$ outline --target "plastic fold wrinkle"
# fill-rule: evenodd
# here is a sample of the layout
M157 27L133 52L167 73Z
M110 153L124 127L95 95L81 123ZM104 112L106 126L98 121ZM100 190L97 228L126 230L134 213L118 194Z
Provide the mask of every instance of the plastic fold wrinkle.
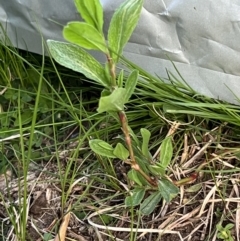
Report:
M139 22L129 42L124 50L124 56L133 62L151 73L167 79L166 69L177 75L171 61L173 61L178 70L189 85L199 93L209 97L226 101L232 103L239 104L238 97L240 100L240 47L239 43L240 37L240 0L233 0L229 1L221 0L217 1L201 0L183 1L185 0L146 0L144 4ZM73 0L43 0L39 1L29 0L9 0L7 1L0 1L0 22L14 46L22 49L41 54L43 53L42 46L42 36L44 40L51 39L63 41L62 32L62 26L71 21L82 20L75 8ZM104 31L106 32L112 15L117 7L124 1L122 0L101 0L102 5L105 13ZM103 61L97 54L95 57ZM0 37L5 37L2 32Z

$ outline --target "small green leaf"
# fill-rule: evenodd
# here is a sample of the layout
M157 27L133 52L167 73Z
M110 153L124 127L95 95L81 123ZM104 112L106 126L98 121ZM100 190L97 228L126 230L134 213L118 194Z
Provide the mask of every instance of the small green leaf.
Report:
M1 152L0 153L0 175L6 172L9 166L9 162L6 156Z
M31 122L33 117L33 114L31 110L26 110L19 116L18 116L14 123L15 128L16 127L19 126L20 118L21 120L21 124L23 125L27 124Z
M155 165L149 165L148 167L152 174L155 175L160 176L164 176L165 172L165 169L163 167Z
M93 27L89 24L84 22L70 22L64 27L63 31L63 35L66 40L70 42L78 45L81 47L88 49L99 50L103 52L103 53L107 53L108 52L105 41L104 36L101 34Z
M111 76L109 68L109 64L107 61L104 65L105 75L106 82L107 82L110 87L111 85L111 80L112 82L111 77Z
M88 53L81 48L75 45L51 40L48 40L47 43L50 51L54 59L60 64L75 71L79 72L83 74L88 78L97 82L102 85L106 87L108 87L108 81L106 81L105 76L105 72L103 66L94 58Z
M141 214L147 215L151 214L154 210L160 201L162 197L161 193L159 191L155 191L155 192L151 194L151 195L146 198L140 206L140 211L143 213Z
M138 79L138 72L139 71L135 70L133 71L132 71L130 75L129 75L127 80L126 81L125 85L126 93L125 102L128 102L130 98L134 92Z
M101 214L103 215L100 215L100 218L102 222L106 225L107 225L112 222L113 218L113 217L110 216L105 214Z
M150 155L148 147L151 134L147 129L143 128L140 129L143 140L142 141L142 148L141 148L143 155L147 158L149 158Z
M116 157L113 153L114 149L111 145L103 141L98 139L93 139L95 140L90 140L89 143L91 149L97 154L103 156L112 158L116 158Z
M137 148L138 146L140 150L140 143L137 136L136 135L133 131L130 126L128 126L128 130L132 138L136 144Z
M113 152L115 156L124 161L125 160L127 159L129 155L129 151L120 143L118 143L114 150L114 152Z
M23 93L21 96L22 101L26 103L29 102L33 101L32 100L32 96L28 95L27 93Z
M44 233L43 237L43 241L49 241L53 239L54 238L52 234L50 233Z
M188 188L184 191L186 192L193 193L199 191L202 187L202 183L198 183L194 185L192 185Z
M122 53L123 49L125 45L128 41L133 31L136 26L139 19L143 3L143 0L126 0L115 12L111 20L108 32L108 37L109 47L112 52L111 53L111 57L115 60L113 61L118 62L119 57Z
M223 229L222 225L221 224L217 224L216 227L218 231L222 231Z
M173 198L177 196L179 192L179 190L173 183L166 179L163 179L159 181L159 185L158 187L160 192L162 196L166 202L170 202Z
M108 96L111 94L111 91L107 89L103 89L101 93L101 97Z
M14 101L15 100L18 98L18 92L12 89L7 89L5 93L4 92L4 97L5 99Z
M74 0L75 4L76 7L81 16L86 22L94 27L100 32L102 32L103 22L103 11L102 6L99 0Z
M114 150L112 146L106 142L104 141L98 141L98 145L108 151L110 151Z
M125 96L125 94L126 90L123 88L119 88L117 89L116 89L108 96L101 97L99 102L99 106L97 110L99 113L106 112L114 112L123 110L125 102L123 96Z
M141 188L135 188L133 191L132 195L125 198L125 205L128 207L132 207L136 206L140 204L145 195L145 189Z
M132 170L129 171L127 175L129 179L133 181L140 186L142 186L142 183L139 178L136 171L132 169Z
M228 223L225 227L224 229L227 230L231 230L234 226L234 224L232 223Z
M161 145L160 160L160 165L166 169L169 164L172 158L173 154L173 150L171 137L169 136L170 137L166 137L163 141Z
M118 87L121 87L122 89L123 85L124 71L123 69L122 69L119 74L118 77L117 84L118 82Z
M135 158L138 164L142 170L143 171L148 175L149 173L148 167L149 165L149 160L144 156L143 156L141 152L139 154L137 151L135 148L135 147L132 149L136 150L135 153Z

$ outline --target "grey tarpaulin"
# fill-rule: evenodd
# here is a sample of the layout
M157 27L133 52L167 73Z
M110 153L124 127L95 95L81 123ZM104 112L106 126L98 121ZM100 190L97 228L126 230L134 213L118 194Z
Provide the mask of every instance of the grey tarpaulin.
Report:
M187 82L198 92L214 98L229 101L227 102L238 103L236 96L240 97L240 0L220 0L216 1L212 0L145 0L144 6L139 23L136 29L124 51L124 56L152 73L166 78L166 69L174 70L168 58L174 61L178 69ZM42 53L40 31L45 39L49 39L62 40L62 25L72 20L78 20L79 16L75 8L73 0L0 0L0 21L7 30L8 35L15 46L37 53ZM101 0L105 13L105 28L106 30L113 13L123 0Z

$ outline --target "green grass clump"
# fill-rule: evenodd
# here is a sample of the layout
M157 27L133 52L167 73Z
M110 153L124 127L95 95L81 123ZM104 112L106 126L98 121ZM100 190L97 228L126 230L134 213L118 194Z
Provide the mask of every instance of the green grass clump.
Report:
M88 144L90 140L101 139L114 146L118 141L124 140L120 125L110 113L97 113L98 101L101 91L98 85L75 72L66 69L54 63L51 58L40 56L13 48L10 43L5 40L0 43L0 161L1 183L6 183L0 189L0 240L9 240L13 238L20 241L27 240L50 240L64 229L63 221L70 215L67 237L78 241L76 234L84 238L93 237L97 240L108 238L113 241L115 237L127 240L137 240L146 231L145 237L154 240L182 240L189 235L196 238L202 236L203 240L215 240L224 237L224 228L228 227L226 240L239 234L238 228L227 224L234 224L239 216L239 136L239 106L211 99L197 93L187 86L182 78L169 73L169 80L163 80L153 76L123 58L121 61L131 70L138 70L140 77L136 89L125 109L129 126L137 137L141 137L141 128L146 128L150 133L149 150L155 161L161 154L160 148L163 140L170 134L172 138L173 148L173 155L170 163L166 169L166 176L180 187L181 192L169 203L162 201L156 204L156 208L151 215L142 215L138 206L125 208L124 200L131 192L135 184L126 176L130 168L118 159L107 158L93 154ZM81 226L81 230L75 228ZM183 226L187 231L183 232ZM93 231L89 231L91 226Z

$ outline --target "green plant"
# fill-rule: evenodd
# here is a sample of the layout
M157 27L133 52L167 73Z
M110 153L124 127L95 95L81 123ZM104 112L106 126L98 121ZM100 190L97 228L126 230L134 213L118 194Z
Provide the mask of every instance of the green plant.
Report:
M234 240L231 234L231 230L234 226L235 225L230 223L228 224L224 227L220 224L217 224L216 227L218 231L217 236L217 238L221 239L225 241L234 241Z
M71 43L66 43L50 40L47 41L50 52L54 59L60 64L83 74L88 78L103 86L104 87L99 102L98 113L107 112L118 121L120 121L121 127L124 137L125 145L120 142L117 143L115 147L102 140L98 139L90 140L89 144L91 148L96 154L104 156L108 158L119 158L132 167L127 176L136 184L131 196L126 198L125 204L129 206L134 206L140 204L142 213L147 214L151 213L162 198L169 201L178 194L178 189L166 176L165 171L171 160L173 151L171 135L167 137L163 141L161 147L161 154L159 160L153 160L150 152L148 146L151 134L147 129L141 129L141 140L135 135L129 126L127 116L124 109L133 94L139 78L139 74L137 69L132 70L125 81L125 73L122 69L117 76L116 67L121 57L123 49L137 24L143 4L143 0L127 0L116 10L111 20L106 40L103 31L103 10L99 0L84 0L86 1L75 0L75 4L78 11L85 22L70 22L63 28L63 37ZM107 62L104 66L82 48L90 50L97 50L106 55ZM152 193L142 202L146 191Z

